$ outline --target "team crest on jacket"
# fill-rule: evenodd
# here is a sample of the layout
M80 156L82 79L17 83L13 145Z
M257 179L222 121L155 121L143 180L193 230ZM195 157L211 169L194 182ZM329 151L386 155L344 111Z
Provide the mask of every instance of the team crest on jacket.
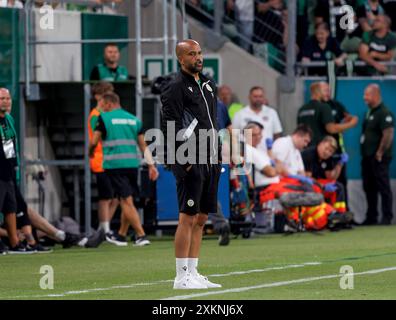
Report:
M194 201L191 199L190 198L187 202L187 204L189 207L193 207L194 205Z

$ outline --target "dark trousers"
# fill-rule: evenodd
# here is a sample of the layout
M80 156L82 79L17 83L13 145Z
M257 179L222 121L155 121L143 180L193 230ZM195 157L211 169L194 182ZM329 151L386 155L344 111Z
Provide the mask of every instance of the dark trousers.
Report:
M378 162L373 155L372 157L364 157L362 160L362 168L363 188L366 195L368 206L366 217L367 220L371 222L377 222L378 214L377 207L378 209L378 193L381 195L383 219L392 220L393 216L392 209L392 192L390 186L389 168L391 159L389 158L383 158L381 162Z
M348 197L347 183L346 164L344 164L341 171L339 178L338 177L337 182L341 183L343 185L344 189L345 199L347 210L349 210Z

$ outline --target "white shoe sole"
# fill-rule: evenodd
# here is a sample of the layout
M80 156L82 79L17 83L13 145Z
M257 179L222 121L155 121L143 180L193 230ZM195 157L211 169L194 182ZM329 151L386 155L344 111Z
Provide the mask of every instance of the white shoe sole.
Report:
M180 290L178 289L185 290L198 290L207 289L207 287L195 286L192 285L188 286L184 286L181 284L174 284L173 289Z
M150 241L146 240L144 241L143 241L139 243L136 243L132 246L143 246L150 245L151 243Z
M115 240L109 239L111 238L106 237L106 241L117 246L122 246L124 247L128 245L128 243L126 242L122 242Z
M173 289L192 290L201 289L207 289L207 286L203 284L194 278L188 278L188 280L186 280L180 281L182 280L177 281L175 280L173 287Z
M8 251L8 254L13 255L26 255L33 254L36 253L32 251L28 252L22 252L12 251Z

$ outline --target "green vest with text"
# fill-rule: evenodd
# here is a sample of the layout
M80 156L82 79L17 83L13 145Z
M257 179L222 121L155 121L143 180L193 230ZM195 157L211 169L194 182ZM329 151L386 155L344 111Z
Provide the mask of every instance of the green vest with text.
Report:
M140 163L138 155L137 144L138 135L142 127L142 123L138 118L124 110L120 108L111 111L102 113L101 116L106 129L106 136L103 142L103 168L105 169L138 168Z
M128 80L128 72L126 68L122 66L118 66L116 70L116 72L114 72L107 67L106 65L102 64L98 64L99 77L101 81L124 81Z

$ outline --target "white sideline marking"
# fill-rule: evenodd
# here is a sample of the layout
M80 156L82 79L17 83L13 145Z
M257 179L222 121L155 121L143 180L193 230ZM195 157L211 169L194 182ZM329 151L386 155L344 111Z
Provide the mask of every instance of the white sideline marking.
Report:
M342 274L332 274L334 275L329 275L314 277L304 278L287 281L276 282L263 284L254 286L243 287L223 290L205 292L187 295L183 295L170 297L162 299L160 300L182 300L192 298L214 295L227 293L231 293L242 292L257 289L275 287L300 283L310 282L319 280L337 278L343 276ZM355 276L360 275L376 274L389 271L396 271L396 266L392 267L380 269L375 269L357 273L354 273Z
M32 298L58 297L64 297L70 295L75 295L93 292L102 291L107 291L117 289L127 289L139 286L150 286L174 281L174 279L170 280L160 280L152 282L144 283L138 283L127 285L123 285L113 286L105 288L97 288L68 291L63 293L42 295L28 296L29 295L23 296L3 297L9 299ZM229 272L230 273L208 275L211 277L221 277L237 275L241 275L260 272L265 272L277 270L281 270L295 268L299 268L307 266L312 266L321 265L321 262L307 262L305 263L288 265L276 267L270 267L262 269L255 269L243 271Z

